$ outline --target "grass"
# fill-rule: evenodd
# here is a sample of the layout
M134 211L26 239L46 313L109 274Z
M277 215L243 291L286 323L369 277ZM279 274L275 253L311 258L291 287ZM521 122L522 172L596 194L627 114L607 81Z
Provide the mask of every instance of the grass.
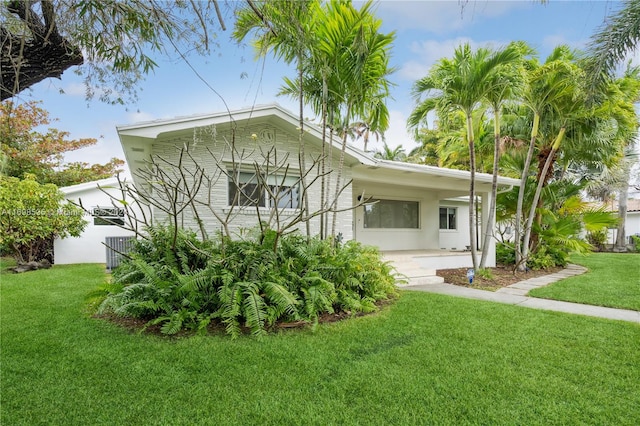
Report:
M640 311L640 254L632 253L594 253L587 256L574 256L571 261L586 267L590 270L585 274L559 281L548 286L533 290L529 294L535 297L566 301L587 304Z
M259 341L245 336L233 341L224 335L172 339L135 334L87 315L85 297L105 279L99 265L75 265L0 277L1 373L0 425L70 424L160 424L183 425L206 424L322 425L343 424L381 425L396 424L598 424L635 425L640 417L640 325L415 292L404 291L399 301L377 314L319 326L316 331L298 330L273 334Z

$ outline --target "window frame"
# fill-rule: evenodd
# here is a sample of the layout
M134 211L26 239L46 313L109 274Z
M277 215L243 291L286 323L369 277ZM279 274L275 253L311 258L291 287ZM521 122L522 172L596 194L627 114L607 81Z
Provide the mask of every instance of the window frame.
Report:
M125 210L121 208L113 206L96 206L91 209L91 214L93 218L93 226L124 226Z
M272 174L258 178L255 172L240 170L228 170L227 181L227 207L232 208L236 207L245 208L249 207L252 208L290 210L298 210L301 205L301 201L300 180L296 173L292 174ZM241 186L251 184L256 185L256 189L251 191L252 197L257 188L259 192L257 199L253 199L246 196L247 191ZM236 202L233 202L238 192L238 185L233 181L232 174L238 174L238 182L242 189ZM241 181L243 174L246 182ZM287 193L296 195L287 197ZM274 205L277 199L280 205ZM271 197L273 193L276 197Z
M363 205L363 228L366 230L415 230L421 229L421 222L420 218L421 202L418 200L403 199L383 198L373 198ZM381 215L385 212L380 211L378 220L380 224L369 223L368 217L369 218L367 209L377 204L381 206L391 204L396 206L399 204L410 204L415 205L415 218L411 218L411 222L415 221L415 226L384 226ZM393 225L397 221L395 220L396 216L392 216ZM397 213L395 210L393 213Z
M439 231L458 231L458 207L452 206L439 206ZM444 209L446 210L445 215L447 223L445 228L442 227L442 210ZM454 221L453 227L451 227L451 216L450 212L453 211L453 215Z

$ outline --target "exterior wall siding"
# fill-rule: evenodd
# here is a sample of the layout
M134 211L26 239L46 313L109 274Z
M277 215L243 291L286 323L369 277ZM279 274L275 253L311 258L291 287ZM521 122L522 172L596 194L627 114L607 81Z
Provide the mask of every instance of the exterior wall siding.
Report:
M190 158L183 157L183 167L192 170L198 165L205 169L208 175L218 177L210 186L203 184L196 199L202 203L196 209L208 235L222 231L223 227L213 211L220 217L225 217L231 212L229 230L233 235L240 236L258 225L258 220L267 221L272 210L267 207L259 207L259 216L255 206L236 207L230 208L228 200L228 178L221 170L229 170L235 162L239 169L254 172L254 163L264 164L267 156L277 163L288 167L287 176L299 176L300 168L298 157L298 137L271 125L255 125L237 132L235 138L236 149L233 156L230 149L231 133L214 129L194 130L194 135L181 138L165 139L159 138L152 146L153 154L173 163L177 163L181 146L189 146ZM310 211L314 212L320 210L320 193L321 183L316 166L307 176L307 182L314 182L307 190ZM352 212L348 210L338 214L336 233L340 232L345 239L352 239ZM305 157L307 170L313 165L314 158L321 156L321 149L307 140L305 144ZM180 226L198 231L198 223L192 210L188 208L181 217ZM345 208L351 204L352 194L350 185L339 197L338 208ZM296 209L280 209L279 213L284 223L296 214ZM318 234L320 229L319 217L310 220L312 236ZM153 217L156 222L166 221L167 215L155 208ZM346 165L342 182L348 182L351 178L351 169ZM330 174L332 197L335 186L337 171ZM304 232L305 224L299 223L297 228ZM282 167L277 174L283 175L286 168ZM334 155L333 164L338 164L338 157Z

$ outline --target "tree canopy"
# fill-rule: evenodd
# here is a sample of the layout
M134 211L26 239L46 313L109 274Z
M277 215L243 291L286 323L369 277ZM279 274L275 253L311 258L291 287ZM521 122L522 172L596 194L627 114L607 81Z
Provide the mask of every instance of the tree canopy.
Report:
M91 164L84 162L75 162L65 163L64 154L68 152L96 144L97 140L93 138L69 139L69 133L53 128L49 128L44 132L39 129L52 123L47 111L41 108L37 102L30 102L15 106L11 101L0 102L0 139L2 143L0 147L0 173L22 179L27 175L32 175L33 179L42 184L52 183L58 186L66 186L110 177L116 174L125 161L115 158L104 164Z
M70 67L79 66L78 73L84 76L89 99L97 94L101 100L114 103L124 103L126 98L135 99L135 83L156 66L151 54L159 52L164 53L174 48L181 56L188 51L208 52L214 37L212 29L219 26L224 30L224 21L217 0L198 1L120 0L13 0L0 2L0 100L8 99L44 79L52 77L59 78Z
M64 194L53 184L42 185L35 181L32 175L28 175L22 180L14 177L0 176L0 249L9 251L20 261L32 261L44 259L51 259L51 243L55 237L79 236L84 229L87 223L83 218L83 210L67 202L63 202Z

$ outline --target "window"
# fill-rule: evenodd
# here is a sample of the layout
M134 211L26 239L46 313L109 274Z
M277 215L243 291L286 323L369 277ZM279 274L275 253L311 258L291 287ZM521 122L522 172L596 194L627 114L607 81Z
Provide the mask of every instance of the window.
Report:
M247 172L238 172L237 184L230 178L228 182L228 204L238 206L252 206L276 208L299 208L300 194L298 182L299 178L292 176L282 176L272 175L265 177L258 177L255 173Z
M92 215L94 219L94 225L124 225L124 209L113 207L95 207L92 211Z
M392 228L396 229L400 228L419 229L419 203L414 201L390 200L371 200L371 203L364 204L364 228Z
M457 214L457 208L451 207L441 207L439 210L439 229L444 230L457 230L457 222L456 218Z

